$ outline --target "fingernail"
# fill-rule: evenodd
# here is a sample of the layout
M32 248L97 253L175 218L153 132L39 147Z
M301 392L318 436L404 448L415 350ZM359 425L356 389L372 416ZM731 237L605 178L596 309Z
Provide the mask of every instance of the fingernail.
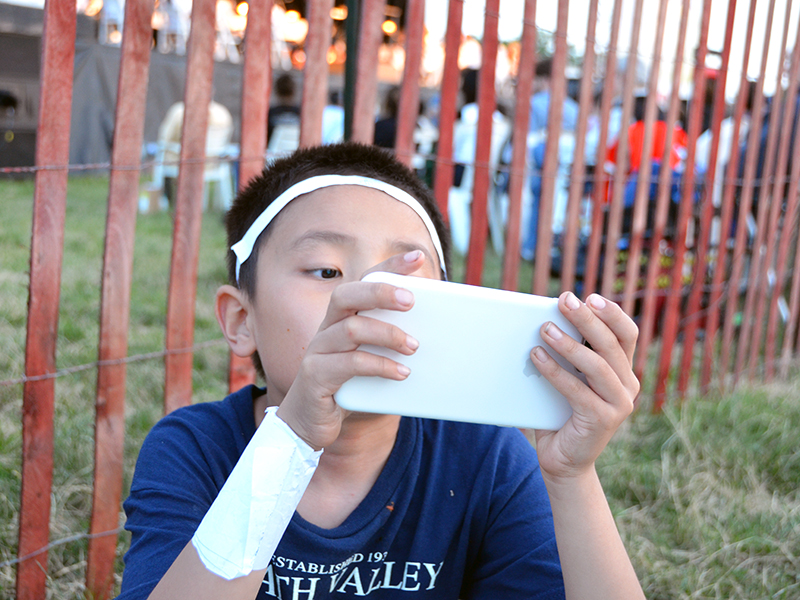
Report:
M571 310L575 310L579 308L581 304L577 297L571 292L568 292L565 298L565 305Z
M554 323L550 322L549 321L545 329L545 333L550 337L555 340L560 340L563 336L562 332L558 328Z
M545 350L541 347L537 346L534 350L533 354L538 361L543 363L548 362L549 356Z
M406 340L406 346L412 350L416 350L419 346L419 342L416 339L409 335L407 335Z
M415 250L409 252L404 255L404 260L409 263L411 263L417 260L421 255L422 254L420 250Z
M397 369L400 375L404 376L404 377L409 375L411 371L410 370L407 366L401 364L397 364Z
M396 299L401 305L408 306L412 304L414 299L413 294L409 291L401 288L397 288L395 292Z
M591 294L587 300L588 303L594 308L598 310L602 309L606 306L606 302L604 298L597 294Z

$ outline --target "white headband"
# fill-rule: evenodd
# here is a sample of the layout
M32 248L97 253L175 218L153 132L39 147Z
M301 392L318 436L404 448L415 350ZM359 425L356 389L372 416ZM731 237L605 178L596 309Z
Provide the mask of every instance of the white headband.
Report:
M415 198L405 191L385 182L364 176L348 175L335 175L331 174L311 177L295 184L278 196L259 216L252 224L240 241L230 247L237 257L236 268L236 279L238 283L241 265L250 257L255 243L259 236L282 209L290 202L300 196L325 187L340 185L355 185L379 190L405 204L415 211L422 220L428 231L439 258L440 266L446 277L445 260L439 237L429 215L422 206Z

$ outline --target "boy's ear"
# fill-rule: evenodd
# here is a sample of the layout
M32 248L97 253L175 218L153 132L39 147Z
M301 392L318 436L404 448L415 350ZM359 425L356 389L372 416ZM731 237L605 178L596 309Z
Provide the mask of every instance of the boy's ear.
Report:
M223 334L227 341L233 353L241 357L251 357L257 350L255 339L248 320L250 305L241 290L227 284L220 287L217 291L215 299L215 314Z

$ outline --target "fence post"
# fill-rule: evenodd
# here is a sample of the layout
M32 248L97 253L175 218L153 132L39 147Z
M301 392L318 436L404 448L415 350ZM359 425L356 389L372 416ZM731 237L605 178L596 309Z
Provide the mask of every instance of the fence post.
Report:
M778 201L773 201L772 212L767 240L778 240L777 245L775 276L775 287L769 299L766 336L765 367L766 382L770 382L774 378L775 367L777 323L779 307L778 302L783 295L785 271L789 243L795 231L794 222L796 206L796 187L792 196L792 179L786 180L792 124L798 93L798 76L800 76L800 44L795 43L791 55L787 97L781 130L781 138L775 180L775 193ZM786 209L782 223L779 215L783 197L786 197ZM767 266L771 263L770 253L774 251L774 247L768 243L768 251ZM797 161L800 152L795 152L793 163ZM792 148L800 148L795 138ZM783 195L788 182L788 194Z
M683 63L682 58L684 51L691 0L685 0L682 4L679 32L674 65L670 100L665 123L666 132L664 153L662 157L662 167L659 174L652 240L653 246L658 247L664 238L670 202L670 189L672 185L672 171L669 160L678 113L678 92L680 84ZM655 325L657 296L661 293L656 291L658 284L659 261L652 261L648 263L645 286L647 290L644 299L639 338L634 366L637 377L641 379L648 356L649 346L653 336ZM664 396L656 396L654 400L654 410L660 410L664 400Z
M541 190L538 209L538 228L532 291L536 295L547 295L549 287L553 233L552 228L556 187L559 165L559 151L564 99L566 95L566 83L565 74L567 55L567 35L569 4L568 0L559 0L558 5L557 30L555 36L555 44L550 81L550 98L548 113L547 139L541 177Z
M687 247L687 239L688 226L693 208L695 188L695 157L696 143L699 133L704 98L705 74L705 65L710 17L711 0L704 0L702 22L693 83L693 92L692 103L689 111L687 159L682 181L682 193L675 235L674 262L671 269L671 287L666 302L661 352L656 385L656 394L661 397L665 397L671 364L673 348L677 339L681 317L681 301L684 287L683 276L684 259Z
M197 271L202 214L203 184L206 134L211 96L215 34L215 0L195 0L192 7L192 20L187 59L187 72L184 96L184 115L181 138L180 163L177 185L175 216L167 311L165 374L165 413L191 403L193 353L189 350L193 344Z
M71 109L76 23L76 5L74 0L49 0L45 3L41 64L41 84L36 147L36 170L31 244L30 279L25 364L25 375L31 377L52 374L56 369L56 348L68 172L70 124L64 117ZM52 487L55 383L53 378L25 382L23 390L22 425L22 472L18 555L22 562L17 566L16 597L20 600L44 599L47 573L47 551L38 552L47 546L49 539L50 496Z
M714 355L721 311L720 306L723 294L723 287L727 270L727 261L729 233L733 217L735 184L740 155L739 142L741 123L748 91L747 70L742 69L738 96L734 112L734 122L731 153L725 173L720 219L720 238L718 248L717 263L721 267L716 269L712 277L709 311L706 321L703 360L700 378L701 389L706 391L711 381L715 364ZM752 0L750 7L743 59L743 65L749 64L753 35L757 0ZM724 377L727 367L718 370ZM720 364L722 354L728 350L720 348ZM730 285L729 279L726 285Z
M703 198L702 211L697 238L698 239L695 264L686 312L687 317L678 382L678 392L683 398L687 391L694 359L694 346L700 317L702 295L705 289L707 255L710 244L711 227L714 208L714 189L716 174L716 165L719 147L721 124L724 114L724 101L730 51L735 15L735 1L730 1L728 8L726 31L721 63L720 76L716 81L716 87L713 100L713 111L711 124L712 142L707 163L708 169L703 182ZM717 263L717 269L724 269L724 264Z
M328 65L326 57L330 42L331 17L330 12L334 4L333 0L308 0L306 7L309 26L305 44L306 55L301 106L300 147L317 146L322 140L323 113L328 94Z
M791 12L791 2L787 2L785 15L776 85L770 108L772 117L769 121L765 163L761 173L756 225L756 235L753 247L743 319L742 338L747 339L752 328L752 339L749 343L749 358L745 360L744 353L741 353L743 365L747 361L749 379L755 379L758 356L761 347L765 298L769 284L768 279L772 261L775 237L768 237L768 232L774 235L779 212L782 204L782 196L777 198L775 192L782 183L781 171L785 172L785 163L781 166L776 155L778 137L781 131L791 131L791 122L790 117L794 117L793 105L786 104L786 108L782 109L784 68ZM778 116L782 113L784 126L781 130ZM785 133L781 139L787 139Z
M563 239L562 254L561 291L574 290L577 258L577 252L579 245L579 230L580 208L585 186L585 149L588 118L593 105L593 76L595 61L595 50L594 46L597 18L597 0L591 0L588 12L586 42L582 68L581 85L579 95L579 111L575 137L575 147L567 205L566 231Z
M747 223L744 216L751 212L753 193L753 181L757 161L762 123L763 91L764 76L774 18L775 0L770 0L767 21L767 28L762 53L762 58L748 136L743 187L738 209L739 216L732 258L732 265L723 330L723 340L720 359L721 373L727 373L730 363L735 324L735 317L738 311L739 297L739 282L744 270L744 257L746 253ZM737 353L741 356L742 346L750 342L744 335L738 336ZM738 371L741 366L741 359L736 359L732 381L738 380Z
M653 50L654 59L650 71L644 119L644 131L639 170L635 193L629 250L622 297L622 307L626 313L633 314L637 288L641 270L640 260L649 209L650 185L652 174L652 150L654 143L654 126L656 121L657 101L657 87L660 68L663 38L666 19L667 1L661 0L659 4L659 13ZM651 246L650 260L655 259Z
M536 45L537 33L535 24L536 0L526 0L524 9L523 26L515 98L514 131L517 135L512 135L512 157L509 172L509 201L507 231L505 242L502 285L505 290L517 291L520 254L521 211L524 186L528 186L527 151L527 137L530 121L530 102L533 77L536 61Z
M604 88L602 96L600 112L600 127L594 173L591 235L589 241L586 260L584 283L584 298L596 290L600 264L600 258L602 235L597 234L603 230L605 187L607 179L604 168L608 135L610 112L615 95L617 64L617 47L622 5L622 0L615 0L613 11L609 45L607 51L604 77L608 83Z
M375 58L378 54L383 34L381 25L385 10L386 0L372 0L361 3L361 14L356 71L351 135L350 140L367 144L373 143L375 125L374 110L378 84L377 73L375 66Z
M141 155L152 32L150 24L154 5L153 0L129 0L126 4L114 131L103 269L99 344L98 357L100 361L120 360L127 356L131 283ZM103 600L111 595L117 534L101 535L118 529L122 488L125 421L126 364L122 362L117 364L100 364L98 372L96 406L94 482L90 533L96 536L89 540L87 560L86 587L92 598Z
M623 212L623 194L627 181L630 164L629 155L629 129L633 104L634 81L636 76L638 48L643 0L636 0L633 19L630 46L626 66L625 77L622 94L622 113L617 145L616 161L610 200L608 207L608 220L604 229L605 235L605 254L600 288L603 296L611 298L615 291L614 287L618 261L619 243ZM648 151L643 148L643 156Z
M406 36L404 73L398 108L395 148L396 157L407 166L411 165L414 153L413 134L417 121L419 102L419 87L424 21L424 0L408 0L406 6L405 32Z
M493 121L493 114L496 108L496 95L494 83L498 45L499 0L486 0L482 48L482 59L478 87L478 98L479 112L476 137L481 143L475 143L474 172L471 205L470 234L466 265L465 283L480 286L483 270L483 261L486 243L488 222L487 215L487 206L490 176L489 169Z
M242 94L241 134L239 172L239 190L244 189L252 178L258 175L263 169L266 140L268 105L270 95L272 71L271 66L271 13L273 4L272 0L250 3L247 22ZM255 381L255 370L250 359L239 357L231 352L229 366L229 392L232 393Z
M441 212L445 220L449 222L448 201L448 195L453 182L454 163L453 158L453 139L459 81L458 57L460 44L464 0L450 0L448 7L448 17L445 38L445 55L442 80L439 122L439 138L437 150L436 169L434 180L434 194Z

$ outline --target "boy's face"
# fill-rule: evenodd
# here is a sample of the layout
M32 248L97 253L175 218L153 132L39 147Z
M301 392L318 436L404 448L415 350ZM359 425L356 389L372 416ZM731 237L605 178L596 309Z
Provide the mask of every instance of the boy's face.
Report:
M360 280L365 273L390 257L413 250L421 250L425 256L425 265L414 275L439 279L440 270L437 254L427 229L420 218L411 208L379 191L359 186L334 186L315 191L293 201L283 209L271 226L272 230L258 254L256 294L247 315L266 377L269 405L281 402L295 378L306 349L324 319L332 291L340 284Z

